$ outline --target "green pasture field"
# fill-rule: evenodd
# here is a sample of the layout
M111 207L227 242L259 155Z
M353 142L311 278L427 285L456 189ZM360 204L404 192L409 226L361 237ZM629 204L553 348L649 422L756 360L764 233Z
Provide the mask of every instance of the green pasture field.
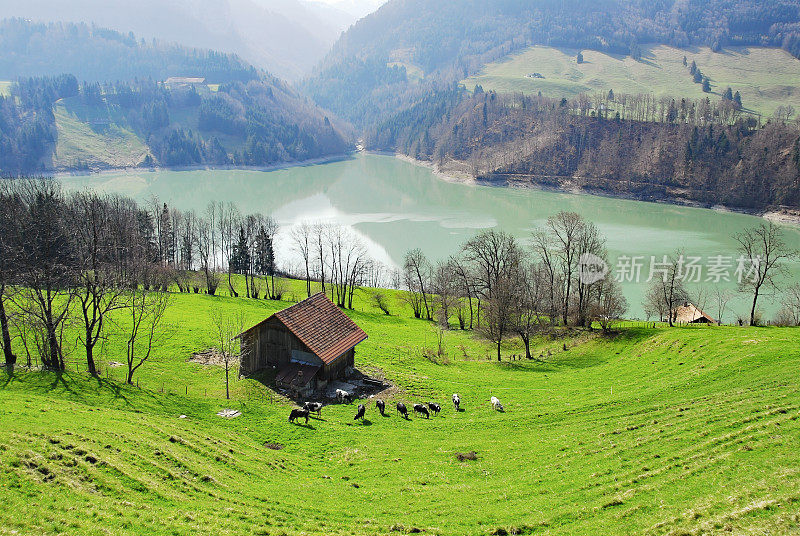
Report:
M782 49L755 47L729 47L716 54L708 47L681 49L663 45L644 45L642 61L637 61L630 57L583 49L584 63L579 65L576 59L579 49L559 48L536 46L497 62L487 64L479 74L463 81L468 90L479 84L486 90L535 94L541 91L543 95L554 97L572 97L580 93L607 92L612 89L617 94L650 94L680 98L700 99L709 96L713 99L719 99L728 86L741 93L744 109L770 117L779 105L791 106L800 111L800 61ZM690 65L694 60L703 74L711 79L712 94L703 93L701 85L693 82L688 68L683 65L684 55ZM535 73L543 75L543 79L527 77Z
M190 362L191 355L214 345L212 314L243 315L252 324L292 303L175 293L168 318L172 335L137 375L139 386L123 384L123 369L110 364L124 361L123 318L117 318L102 352L100 379L86 376L78 347L69 354L67 374L24 370L0 373L0 534L39 535L404 535L562 534L567 535L788 534L800 531L800 399L797 370L800 365L800 331L789 328L625 328L613 335L574 330L534 341L534 360L511 360L522 351L516 340L503 347L503 362L494 360L492 345L475 333L450 330L444 334L445 356L427 358L437 339L433 324L412 318L399 293L388 291L392 315L387 317L371 305L371 291L359 291L351 317L370 337L356 349L356 367L392 381L387 404L438 401L444 408L438 417L401 419L393 409L383 418L368 399L366 421L354 422L355 404L332 404L306 426L286 422L292 404L255 379L233 379L231 401L224 400L224 374L221 367ZM303 298L303 283L289 282L287 297ZM242 416L228 420L215 415L223 407L241 410ZM493 411L488 401L492 395L501 399L506 412ZM449 398L459 392L464 411L456 413ZM478 459L459 461L456 454L474 452Z

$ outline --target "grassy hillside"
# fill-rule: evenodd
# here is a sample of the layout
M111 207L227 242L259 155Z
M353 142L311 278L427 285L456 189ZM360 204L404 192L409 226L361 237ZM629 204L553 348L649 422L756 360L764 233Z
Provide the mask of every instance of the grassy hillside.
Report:
M628 329L612 338L582 333L535 343L542 361L492 361L490 347L474 335L453 331L445 335L448 357L437 364L423 357L421 348L435 344L432 326L407 315L385 317L370 307L364 294L351 316L370 336L357 350L357 366L386 375L397 387L390 398L407 402L440 401L444 409L438 418L402 420L394 413L382 418L369 403L366 423L354 424L355 405L332 405L306 427L286 423L289 403L271 396L254 380L235 380L233 403L222 400L222 370L188 362L189 355L212 345L211 311L243 311L251 322L289 304L188 294L175 297L169 320L177 325L174 335L142 370L140 388L118 384L119 371L106 363L124 360L119 334L110 336L103 360L113 379L96 380L74 371L61 376L35 372L0 373L0 500L0 534L314 534L623 534L785 534L800 530L800 473L796 466L800 432L797 368L800 363L797 330L720 328ZM222 407L241 408L243 416L228 421L214 415ZM486 400L496 394L506 406L506 413L493 413ZM453 391L461 394L465 411L456 414L448 402ZM478 452L476 461L457 461L456 452ZM393 293L393 312L401 314L401 305ZM512 345L505 349L507 356L520 350ZM81 356L72 355L72 371Z
M12 82L8 81L0 81L0 96L9 96L10 94L10 90Z
M58 101L54 107L55 122L58 134L53 163L55 169L90 167L116 168L137 166L143 161L149 151L143 140L129 128L122 112L118 108L110 106L90 106L80 103L76 97Z
M571 97L583 92L609 92L634 94L650 93L660 96L686 97L696 99L705 97L700 84L693 83L688 68L682 64L685 55L689 64L694 60L703 74L710 78L712 90L711 98L719 99L727 87L740 92L745 108L770 117L779 105L791 105L800 110L800 89L796 86L800 77L800 61L782 49L751 47L729 47L716 54L706 47L682 49L661 45L643 46L643 61L636 61L631 57L583 49L584 63L579 65L576 60L578 49L558 48L536 46L498 62L488 64L479 74L463 81L470 90L478 83L485 89L492 89L503 92L520 92L557 97ZM527 77L534 73L540 73L545 79Z

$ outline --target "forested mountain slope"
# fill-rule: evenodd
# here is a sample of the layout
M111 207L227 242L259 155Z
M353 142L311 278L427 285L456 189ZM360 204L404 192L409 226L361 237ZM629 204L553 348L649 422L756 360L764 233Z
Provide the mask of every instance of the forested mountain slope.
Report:
M783 206L800 207L800 131L794 123L775 119L761 127L753 117L743 118L732 102L691 101L622 95L595 103L579 98L570 100L542 97L506 96L478 90L473 95L457 89L433 94L367 131L366 146L376 150L394 150L437 165L439 169L501 184L526 185L534 184L562 189L581 190L642 199L698 203L709 206L719 204L751 210Z
M77 73L19 78L0 95L0 175L68 170L148 166L227 165L262 166L341 154L349 149L348 137L324 112L281 80L257 69L233 55L138 40L134 35L78 24L40 24L14 20L5 22L0 31L3 49L8 52L0 59L0 75L8 78L73 70Z
M398 93L397 81L413 82L410 72L420 70L427 80L456 81L474 73L487 63L534 44L594 49L638 56L640 43L657 42L676 46L707 45L717 50L730 45L781 46L797 56L800 52L800 0L710 0L661 0L650 2L635 0L542 0L533 2L526 0L392 0L376 12L361 20L342 36L322 64L317 75L305 85L318 103L356 122L368 122L375 113L383 110L378 103L377 110L364 102L385 100L387 86Z

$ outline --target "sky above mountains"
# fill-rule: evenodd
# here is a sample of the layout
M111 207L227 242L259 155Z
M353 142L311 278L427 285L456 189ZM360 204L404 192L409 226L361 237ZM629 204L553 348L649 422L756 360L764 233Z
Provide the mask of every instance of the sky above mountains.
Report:
M308 75L327 52L342 32L358 20L380 6L386 0L75 0L68 2L61 0L0 0L0 18L20 17L42 22L86 22L124 32L132 31L139 37L177 43L188 46L206 48L235 53L253 64L289 81L296 81Z

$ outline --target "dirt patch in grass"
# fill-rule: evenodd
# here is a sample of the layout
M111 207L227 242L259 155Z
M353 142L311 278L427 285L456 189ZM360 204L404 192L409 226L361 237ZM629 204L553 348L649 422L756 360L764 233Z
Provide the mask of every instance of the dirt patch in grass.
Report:
M208 366L224 366L224 359L222 354L215 348L210 348L203 351L193 354L189 359L190 362Z

